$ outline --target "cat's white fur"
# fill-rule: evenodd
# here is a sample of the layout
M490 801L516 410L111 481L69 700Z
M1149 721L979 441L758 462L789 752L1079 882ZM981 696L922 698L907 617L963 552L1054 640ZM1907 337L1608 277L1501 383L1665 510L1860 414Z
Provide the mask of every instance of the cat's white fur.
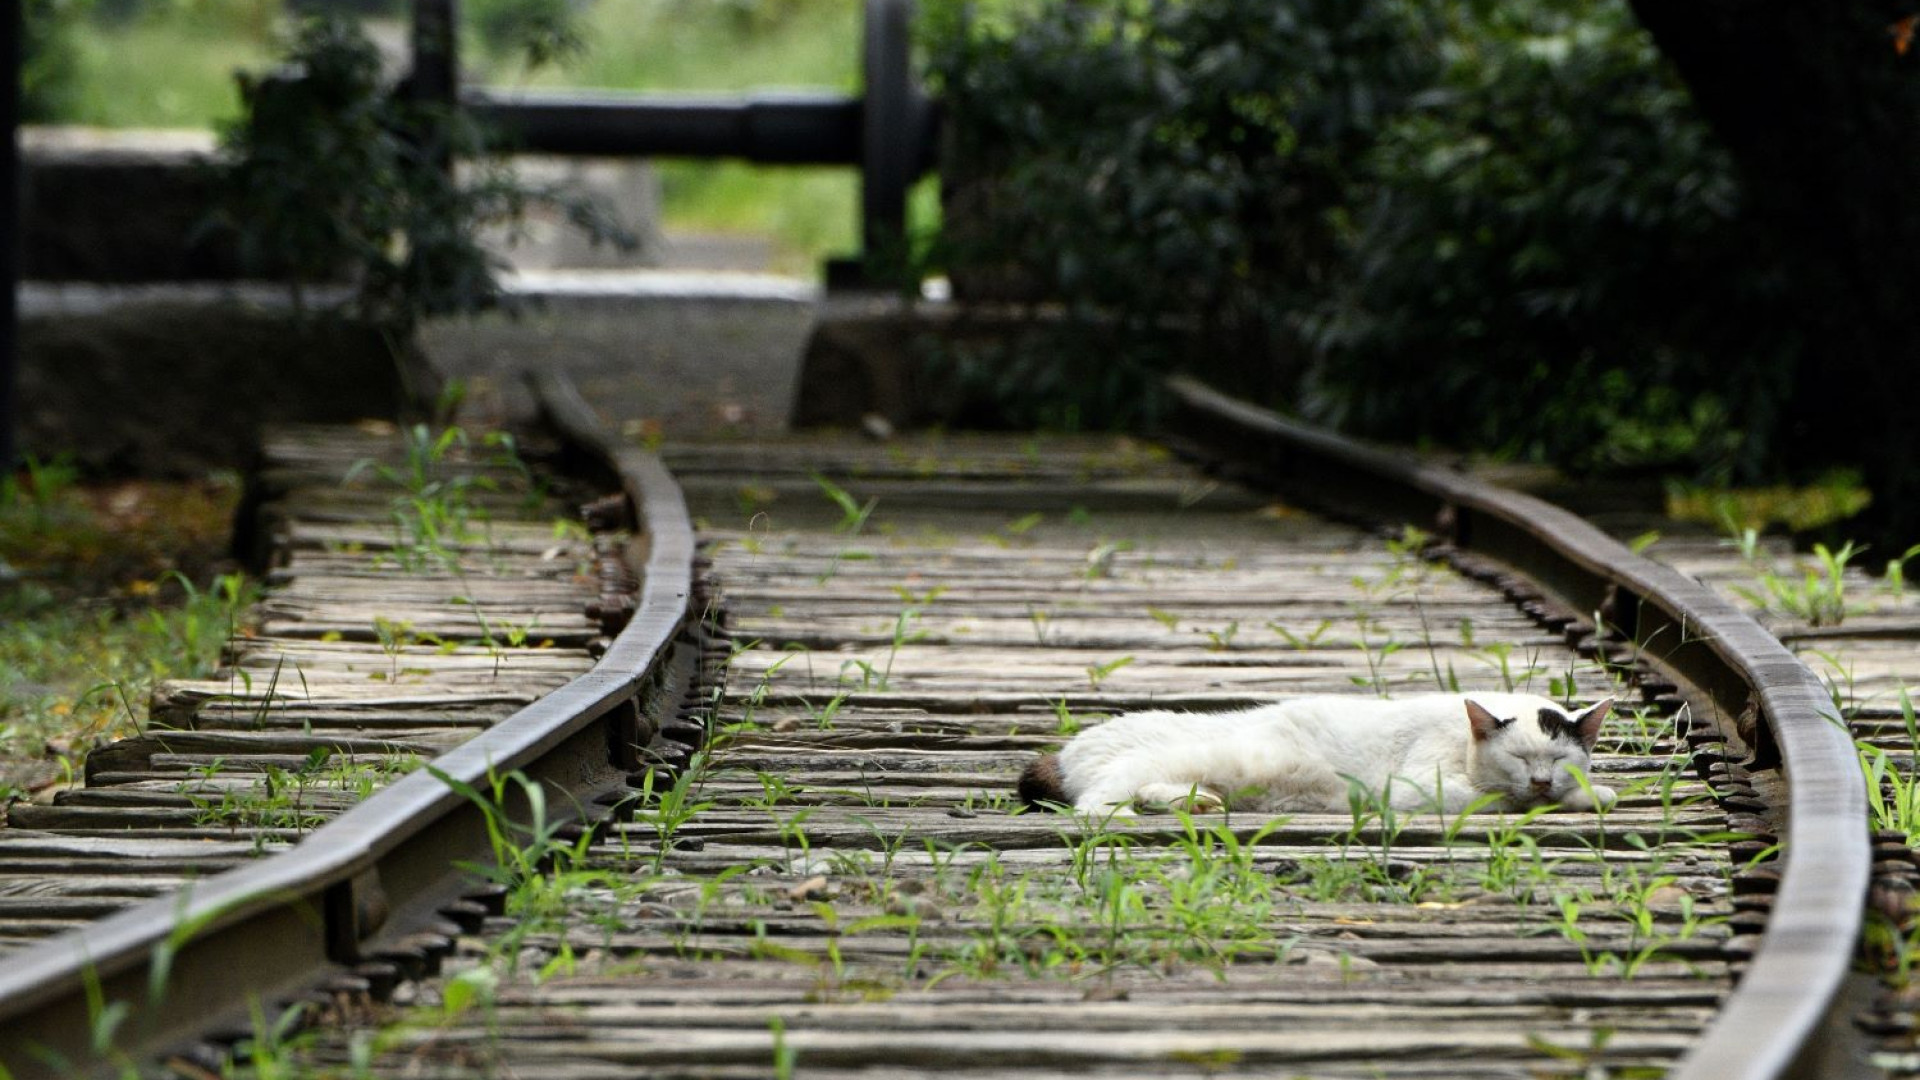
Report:
M1234 712L1199 714L1152 711L1127 714L1080 733L1053 758L1042 758L1022 778L1021 793L1029 802L1060 801L1089 814L1126 814L1133 803L1204 810L1226 807L1261 812L1347 812L1354 783L1398 809L1460 811L1489 794L1500 797L1493 809L1520 809L1549 803L1578 811L1614 802L1612 790L1592 785L1592 798L1574 776L1588 771L1592 748L1613 699L1571 713L1542 696L1475 692L1382 699L1353 696L1311 696Z

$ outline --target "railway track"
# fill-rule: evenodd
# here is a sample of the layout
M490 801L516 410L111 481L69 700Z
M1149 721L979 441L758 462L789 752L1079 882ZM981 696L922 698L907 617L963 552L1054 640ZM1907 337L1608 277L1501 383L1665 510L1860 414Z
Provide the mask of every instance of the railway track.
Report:
M1183 388L1196 446L1286 494L1210 477L1140 443L961 439L880 446L818 439L673 447L666 456L702 526L699 589L678 489L646 454L608 453L644 526L637 613L592 669L539 701L416 702L461 718L405 744L416 723L366 687L267 706L228 687L176 687L156 716L198 718L213 702L289 743L245 763L269 776L353 731L355 759L382 739L416 758L459 744L275 855L197 884L188 903L155 900L0 959L0 1059L18 1076L45 1069L49 1039L66 1062L87 1060L105 1002L126 1001L115 1052L211 1063L183 1033L209 1016L280 1063L377 1075L701 1075L983 1074L1616 1075L1642 1070L1705 1078L1832 1074L1821 1059L1866 888L1865 811L1851 746L1818 716L1821 686L1768 635L1704 589L1524 500L1297 431ZM1031 755L1108 714L1145 705L1208 708L1306 692L1403 693L1437 686L1633 698L1605 734L1595 770L1629 793L1610 814L1440 820L1370 810L1269 822L1148 816L1126 825L1011 811L1010 782ZM24 834L83 827L114 786L165 797L134 808L164 834L182 776L220 751L156 745L107 755L89 795L28 813ZM286 592L267 615L315 627L300 663L385 662L391 692L435 616L419 610L401 648ZM247 999L303 1002L310 1035L284 1042L236 1020ZM493 654L452 648L417 688L465 696ZM351 562L376 544L347 515L316 555ZM573 675L557 647L513 672L527 688ZM626 611L617 596L596 594L577 657ZM1300 505L1392 527L1384 536L1310 515ZM583 432L583 406L555 393L561 426ZM286 664L242 653L254 688ZM246 843L270 849L295 837L263 826ZM292 536L326 519L290 505ZM158 962L171 978L166 995L146 992Z
M1663 537L1650 552L1655 558L1707 584L1751 614L1805 661L1825 685L1869 769L1885 779L1872 794L1873 873L1863 968L1881 973L1885 981L1854 996L1854 1024L1868 1042L1861 1054L1874 1075L1905 1077L1920 1075L1920 1009L1911 980L1917 889L1920 879L1914 848L1920 837L1911 785L1916 771L1912 686L1920 685L1920 620L1909 592L1899 577L1868 576L1858 556L1834 574L1812 555L1794 553L1784 542L1758 538L1683 536ZM1807 588L1809 567L1813 567L1814 588Z

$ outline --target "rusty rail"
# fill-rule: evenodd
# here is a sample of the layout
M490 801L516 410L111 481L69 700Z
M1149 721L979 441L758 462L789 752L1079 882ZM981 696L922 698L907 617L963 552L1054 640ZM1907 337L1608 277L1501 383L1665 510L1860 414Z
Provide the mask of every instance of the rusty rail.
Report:
M1699 582L1640 556L1575 515L1539 499L1495 487L1453 471L1371 448L1227 397L1189 378L1170 379L1170 433L1255 471L1259 479L1318 504L1423 527L1456 548L1490 556L1524 573L1575 613L1591 613L1600 632L1621 635L1662 666L1710 695L1761 764L1779 764L1789 782L1783 868L1762 943L1738 988L1674 1075L1675 1080L1751 1080L1824 1075L1825 1032L1848 972L1861 926L1870 865L1864 780L1849 736L1817 677L1764 628Z

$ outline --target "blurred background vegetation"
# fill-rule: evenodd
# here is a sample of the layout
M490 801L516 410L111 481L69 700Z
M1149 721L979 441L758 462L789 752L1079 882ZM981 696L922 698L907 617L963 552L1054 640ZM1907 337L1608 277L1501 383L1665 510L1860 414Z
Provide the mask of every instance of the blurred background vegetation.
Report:
M915 274L946 273L958 296L1012 302L1042 314L1038 331L982 348L938 347L931 358L1011 424L1124 425L1152 416L1152 377L1174 364L1304 416L1396 442L1456 447L1592 473L1676 472L1716 485L1881 460L1872 444L1836 438L1851 414L1846 384L1821 374L1822 334L1884 329L1840 302L1873 268L1832 269L1778 221L1812 188L1756 185L1753 150L1729 142L1726 106L1709 123L1627 0L1468 0L1443 6L1415 0L920 0L920 48L935 91L947 103L941 207L922 192L915 221L942 231L914 247ZM482 83L691 90L784 86L857 89L860 0L465 0L467 64ZM112 125L221 123L237 109L230 71L267 62L284 27L280 0L27 0L36 22L28 106L38 119ZM853 249L857 179L847 170L758 170L732 163L661 163L668 228L772 233L796 266ZM1689 15L1709 37L1719 12L1756 36L1743 48L1792 48L1802 33L1748 19L1718 0ZM1896 60L1877 15L1862 13L1850 39L1884 65ZM1858 60L1824 52L1809 59L1842 100ZM401 3L361 0L397 48ZM529 66L524 42L545 35L547 66ZM1876 488L1913 471L1889 457Z
M1920 98L1908 6L1481 0L1439 5L1413 0L924 0L930 70L948 104L947 220L936 259L963 294L1061 301L1068 325L1000 391L1038 416L1063 412L1021 396L1036 385L1073 400L1072 414L1096 422L1151 411L1152 372L1173 360L1230 389L1363 435L1550 463L1577 473L1676 473L1715 485L1787 479L1835 486L1853 469L1867 488L1846 528L1896 551L1920 535L1920 439L1902 404L1911 396L1913 283L1920 278L1920 216L1909 209L1920 166L1909 132ZM1093 362L1059 345L1086 342Z
M962 291L1059 297L1075 312L1123 313L1105 323L1121 351L1155 327L1183 326L1189 363L1215 380L1365 435L1486 450L1583 469L1681 468L1720 477L1755 474L1777 457L1771 403L1786 363L1780 349L1728 315L1779 293L1742 229L1740 184L1686 94L1625 6L1568 0L1483 0L1442 6L1407 0L1308 0L1272 5L1215 0L1168 3L932 3L928 23L934 72L950 105L954 218L941 255ZM1129 408L1147 386L1137 379L1081 415Z
M491 86L576 86L612 89L695 92L790 87L855 90L859 81L860 0L625 0L581 3L562 0L466 0L462 5L464 62L475 81ZM373 39L394 50L403 49L405 3L387 0L25 0L29 35L24 108L29 122L126 127L212 128L238 119L241 108L233 73L271 67L290 33L289 10L357 10ZM772 236L783 267L812 267L826 254L844 254L857 248L857 178L845 169L767 169L731 162L656 162L667 228ZM563 16L579 47L561 50L552 63L530 69L522 42L543 11Z

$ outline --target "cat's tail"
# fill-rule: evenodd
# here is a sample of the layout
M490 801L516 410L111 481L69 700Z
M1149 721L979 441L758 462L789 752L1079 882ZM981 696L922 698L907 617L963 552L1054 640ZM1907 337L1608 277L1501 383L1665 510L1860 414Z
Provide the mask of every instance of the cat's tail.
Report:
M1027 806L1038 808L1044 803L1061 804L1072 804L1065 787L1058 754L1046 754L1030 763L1020 776L1017 789L1019 796Z

